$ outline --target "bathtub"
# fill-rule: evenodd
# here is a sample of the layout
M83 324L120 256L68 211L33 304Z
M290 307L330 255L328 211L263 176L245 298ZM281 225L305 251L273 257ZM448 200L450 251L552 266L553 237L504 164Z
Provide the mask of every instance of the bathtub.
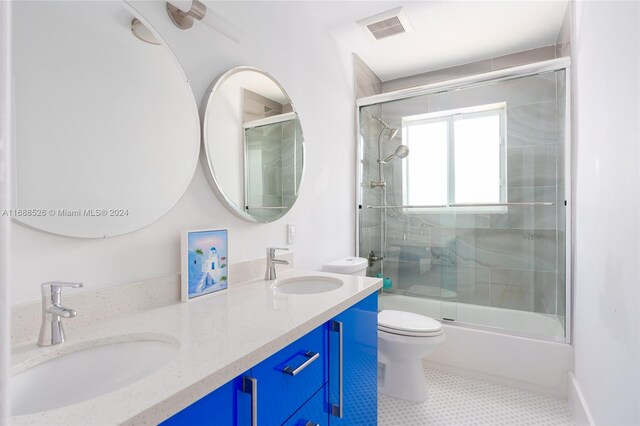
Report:
M383 293L379 297L379 309L392 309L417 313L437 319L450 318L455 321L442 321L446 340L436 351L423 360L426 368L436 368L558 398L567 398L568 373L573 370L573 347L564 342L564 331L561 323L555 316L542 314L400 295Z
M540 337L556 341L564 341L565 334L563 325L556 315L530 312L441 300L384 293L379 296L379 310L388 309L412 312L438 319L446 318L452 320L456 323L489 328L493 331L501 331L522 336Z

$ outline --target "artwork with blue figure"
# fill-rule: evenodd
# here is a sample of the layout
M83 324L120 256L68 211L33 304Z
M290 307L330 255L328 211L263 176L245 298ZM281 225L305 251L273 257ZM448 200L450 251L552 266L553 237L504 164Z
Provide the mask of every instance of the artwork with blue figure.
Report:
M228 285L227 244L227 230L213 230L209 231L188 232L188 294L189 298L197 297L206 294L221 290L226 289Z

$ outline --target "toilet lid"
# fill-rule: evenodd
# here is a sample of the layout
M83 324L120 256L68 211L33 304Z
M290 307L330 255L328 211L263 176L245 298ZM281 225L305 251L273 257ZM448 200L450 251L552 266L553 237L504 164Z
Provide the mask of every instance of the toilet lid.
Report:
M383 310L378 313L378 328L381 330L399 334L417 335L426 334L433 334L442 331L442 325L437 321L431 318L421 315L409 312L390 310Z

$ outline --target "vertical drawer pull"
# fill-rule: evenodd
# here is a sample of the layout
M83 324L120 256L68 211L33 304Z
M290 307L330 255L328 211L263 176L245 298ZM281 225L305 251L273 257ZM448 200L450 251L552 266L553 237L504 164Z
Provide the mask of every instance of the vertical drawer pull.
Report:
M243 376L242 381L242 388L243 392L251 394L251 426L257 426L258 422L257 403L257 388L258 386L257 379L247 376Z
M288 375L295 376L301 372L313 362L319 358L320 354L316 352L308 351L303 354L308 359L303 363L296 368L290 367L292 366L287 366L283 368L283 373Z
M330 404L331 412L331 416L342 418L343 416L343 323L339 321L332 320L330 324L331 331L338 333L338 350L339 354L338 371L338 385L339 389L338 400L338 404Z

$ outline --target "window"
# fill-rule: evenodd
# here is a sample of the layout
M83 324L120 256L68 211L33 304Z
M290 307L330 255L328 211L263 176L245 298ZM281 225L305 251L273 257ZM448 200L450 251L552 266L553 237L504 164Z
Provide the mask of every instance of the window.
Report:
M504 183L506 170L504 134L505 112L506 104L500 103L476 107L403 117L402 126L403 143L409 147L410 155L407 157L403 171L403 187L404 204L416 206L439 206L448 210L455 209L455 204L495 204L504 203L506 191ZM477 207L473 212L480 210L489 211L504 211L502 206ZM468 207L460 212L467 211L472 212Z

